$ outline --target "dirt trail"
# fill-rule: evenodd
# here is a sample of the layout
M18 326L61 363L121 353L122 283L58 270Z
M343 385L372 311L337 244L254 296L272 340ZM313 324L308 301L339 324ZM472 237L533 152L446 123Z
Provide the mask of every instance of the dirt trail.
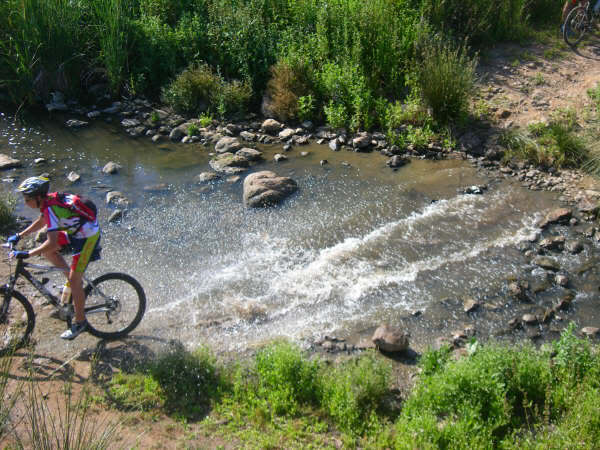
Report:
M526 127L529 122L545 120L557 109L572 108L580 114L590 102L586 91L595 87L600 78L600 39L594 39L575 52L564 47L560 50L542 45L527 46L507 45L499 46L486 54L479 67L481 100L492 112L494 122L499 128ZM151 357L155 342L150 345L152 337L144 336L105 345L87 334L61 347L44 345L45 337L59 333L64 327L63 323L49 317L49 312L33 297L37 314L36 335L37 345L32 360L24 350L15 358L11 377L14 385L26 379L30 372L51 409L62 403L64 380L72 379L75 396L87 382L101 397L102 380L144 358ZM200 432L197 424L184 425L164 416L119 412L100 403L92 408L90 420L115 420L121 423L114 448L217 448L235 448L235 444L205 433L206 427ZM0 277L6 278L8 271L6 263L3 259L0 263ZM25 405L20 404L14 418L23 418ZM33 294L25 287L20 287L26 295ZM7 443L0 440L0 444L3 448Z

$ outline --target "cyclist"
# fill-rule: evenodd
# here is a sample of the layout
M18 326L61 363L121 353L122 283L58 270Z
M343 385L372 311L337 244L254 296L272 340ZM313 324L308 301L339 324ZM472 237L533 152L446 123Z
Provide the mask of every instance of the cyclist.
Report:
M47 227L47 240L35 249L28 251L11 251L11 256L19 258L42 255L54 265L66 271L74 306L75 318L70 329L61 334L61 338L71 340L87 329L87 323L84 312L85 299L82 280L84 271L91 260L99 259L99 251L100 229L94 213L94 221L86 218L66 203L62 203L53 199L58 198L56 194L48 194L49 188L49 179L37 176L28 178L19 185L18 190L23 194L25 203L30 208L39 209L40 215L34 222L22 231L10 237L7 242L15 244L24 236L40 230L45 226ZM64 248L68 248L74 252L70 268L59 251ZM63 194L67 196L72 194Z

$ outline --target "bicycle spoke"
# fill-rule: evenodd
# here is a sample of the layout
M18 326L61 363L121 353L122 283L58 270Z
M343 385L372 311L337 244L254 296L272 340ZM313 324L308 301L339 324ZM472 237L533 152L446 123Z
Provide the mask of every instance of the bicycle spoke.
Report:
M19 299L13 298L8 303L5 301L2 306L0 316L0 354L10 353L25 343L29 334L33 328L33 312L28 302L26 307Z

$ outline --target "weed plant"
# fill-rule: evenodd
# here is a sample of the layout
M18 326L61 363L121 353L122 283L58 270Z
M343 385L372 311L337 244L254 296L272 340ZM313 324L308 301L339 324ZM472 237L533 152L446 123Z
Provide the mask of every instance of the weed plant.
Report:
M16 218L14 212L15 212L16 200L15 196L7 192L5 196L4 194L0 199L0 233L6 234L10 232L15 228L16 224Z

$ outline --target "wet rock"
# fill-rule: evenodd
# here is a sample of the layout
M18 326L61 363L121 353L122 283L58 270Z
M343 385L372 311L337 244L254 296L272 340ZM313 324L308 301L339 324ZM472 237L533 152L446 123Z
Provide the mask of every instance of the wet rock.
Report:
M320 161L320 165L322 166L328 164L328 161L324 159Z
M463 305L463 310L465 313L469 313L473 312L479 308L480 307L480 303L474 299L470 298L468 298L464 300Z
M482 195L487 188L487 186L481 186L473 185L459 191L459 193L463 194L478 195Z
M276 162L280 162L288 160L288 158L286 155L280 154L279 153L274 155L274 161Z
M137 126L139 127L135 127L127 129L127 132L130 136L135 138L140 137L144 135L147 129L143 126Z
M281 123L274 119L267 119L262 123L261 127L261 131L268 134L273 135L280 132L283 127Z
M292 149L292 145L290 144L286 144L283 146L283 150L286 152L290 151Z
M71 183L73 184L77 183L81 179L80 175L73 171L71 171L67 176L67 180Z
M122 192L118 191L111 191L106 194L106 204L111 204L119 206L124 206L128 205L129 201L128 199Z
M119 170L122 169L122 166L112 161L108 163L103 167L102 172L106 174L114 174L118 173Z
M527 324L530 325L536 324L538 323L538 319L535 314L531 314L527 313L529 314L524 314L522 317L522 321Z
M352 140L352 144L353 148L358 150L362 150L366 149L371 146L371 139L370 135L365 133L360 135L356 137Z
M238 182L241 178L239 175L235 175L227 178L226 181L227 183L234 184Z
M168 192L169 188L168 184L164 183L158 183L160 184L147 185L143 187L144 192L161 193Z
M218 153L234 153L241 149L242 146L236 137L221 137L215 145L215 151Z
M560 286L565 287L568 285L569 281L567 276L563 274L557 274L555 277L555 283L559 285Z
M244 147L237 151L235 155L241 156L245 158L250 161L257 161L262 160L262 154L263 153L258 150L251 148Z
M294 136L293 140L296 145L305 145L309 144L310 138L307 136Z
M547 214L538 224L539 228L544 228L551 224L567 224L572 216L572 210L569 208L559 208Z
M587 197L581 199L577 205L578 210L585 215L590 215L594 217L598 216L598 212L600 211L600 202L596 199L591 199Z
M305 157L309 155L309 152L305 151L304 151L300 153L300 156Z
M286 128L284 129L278 133L278 137L282 140L286 140L290 138L294 135L296 131L294 129L290 128Z
M45 105L49 112L56 111L66 111L69 109L65 103L65 99L62 93L57 91L51 93L51 98L52 96L51 102Z
M527 293L527 288L520 283L518 282L511 282L508 286L508 293L513 297L521 301L528 301L529 299Z
M556 271L560 270L560 266L558 262L554 259L550 257L542 256L537 256L533 261L534 264L547 270Z
M312 121L308 120L304 121L303 121L301 125L303 128L310 131L311 130L314 128L314 125Z
M517 318L512 318L508 323L508 327L510 330L514 330L522 327L522 322Z
M270 171L260 171L247 176L243 184L243 196L244 204L249 207L263 207L275 205L293 193L298 189L297 183L293 179L286 177L281 177Z
M213 182L219 179L220 179L220 175L216 173L212 172L201 172L196 178L197 181L204 184Z
M122 220L124 213L125 212L121 209L117 209L112 212L108 219L108 223L114 223Z
M559 303L554 306L553 309L557 312L561 310L567 310L571 305L574 298L574 295L570 294L567 294L560 299Z
M584 327L581 331L582 334L589 337L593 337L597 336L600 332L600 328L594 327Z
M69 128L81 128L86 126L90 123L88 122L75 119L70 119L66 121L66 126Z
M46 164L47 162L48 161L44 158L36 158L34 161L35 164L38 165Z
M126 118L121 121L121 125L125 128L138 127L141 123L140 121L136 119L132 119Z
M565 248L569 253L573 254L577 254L584 250L583 242L576 240L565 241Z
M542 321L543 323L547 323L551 321L555 315L555 311L552 309L546 309L544 313Z
M333 139L331 140L330 140L328 145L331 150L335 151L339 151L340 149L340 145L337 139Z
M162 139L162 135L160 134L154 134L151 139L153 141L151 142L157 143L161 141Z
M397 327L393 327L388 325L381 325L376 330L373 335L371 340L379 350L392 353L405 351L409 346L409 335Z
M244 140L250 142L252 142L256 140L256 134L248 131L243 131L240 133L240 137Z
M552 236L544 238L540 241L539 245L542 249L552 251L562 251L564 247L565 241L565 237L561 235L557 236Z
M172 129L169 134L169 139L174 142L180 142L187 134L187 129L181 126L179 126Z
M208 162L211 168L217 172L233 175L246 171L249 166L249 161L245 158L241 156L230 153L223 153L218 155L213 159Z
M397 155L393 155L386 163L387 166L393 168L398 168L403 166L409 163L410 161L409 159L403 156Z
M369 339L364 339L360 340L355 346L356 349L359 350L375 349L376 347L374 343Z
M15 168L21 167L21 161L4 154L0 154L0 170Z

